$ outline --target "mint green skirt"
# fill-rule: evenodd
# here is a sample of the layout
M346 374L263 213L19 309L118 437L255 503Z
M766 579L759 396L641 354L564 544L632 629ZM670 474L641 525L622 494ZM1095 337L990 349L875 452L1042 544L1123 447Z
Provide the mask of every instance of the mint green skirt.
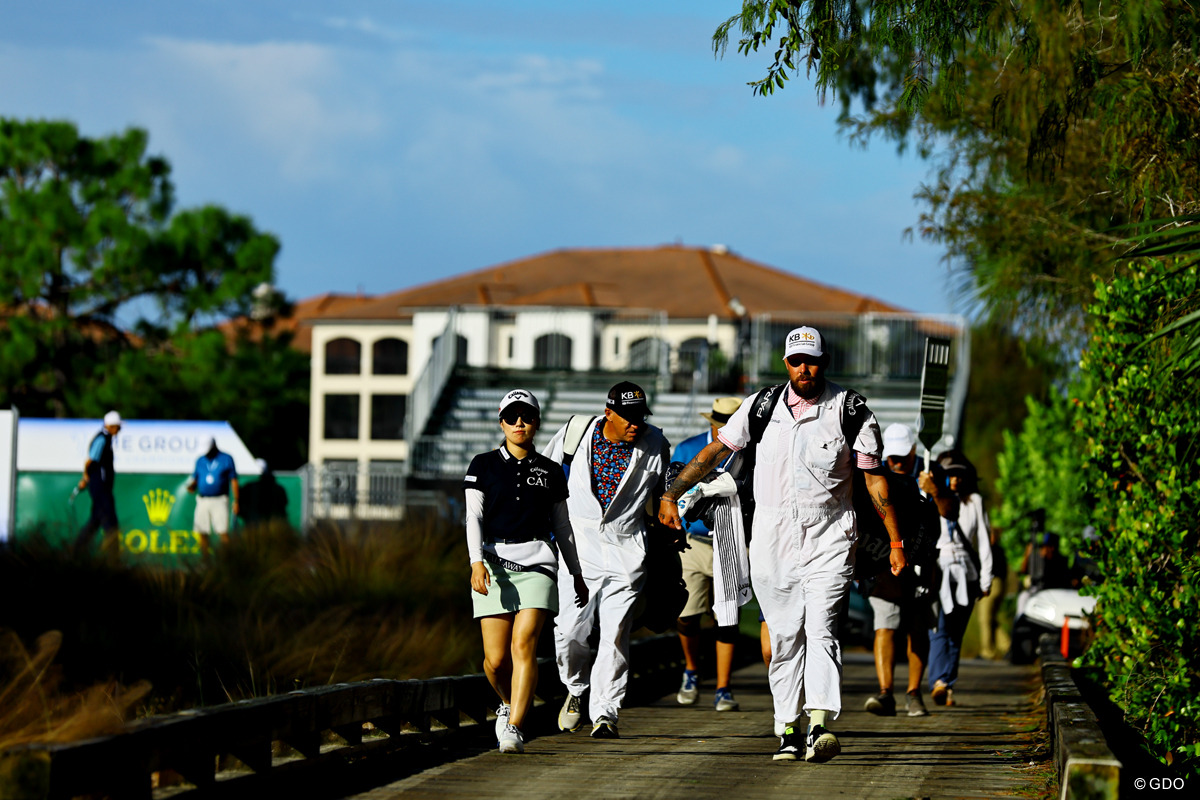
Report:
M474 618L514 613L525 608L547 609L553 615L558 612L558 592L556 582L543 573L531 571L512 571L484 560L484 565L491 577L487 596L471 590Z

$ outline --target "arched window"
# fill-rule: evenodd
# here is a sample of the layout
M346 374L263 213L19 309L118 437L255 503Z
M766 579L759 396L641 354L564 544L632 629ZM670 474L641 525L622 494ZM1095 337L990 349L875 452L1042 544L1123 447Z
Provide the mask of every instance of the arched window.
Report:
M572 351L573 343L570 337L559 333L543 334L534 341L534 368L549 369L570 369L572 362Z
M704 369L708 353L716 348L709 344L706 338L696 337L683 341L678 350L679 362L678 372L689 373L697 369Z
M660 364L661 354L667 352L667 343L660 339L652 337L635 340L629 347L629 369L636 371L658 371Z
M395 337L375 341L373 346L372 361L372 372L376 375L408 375L408 343Z
M348 338L340 338L329 341L325 346L325 375L360 375L361 345L358 341Z

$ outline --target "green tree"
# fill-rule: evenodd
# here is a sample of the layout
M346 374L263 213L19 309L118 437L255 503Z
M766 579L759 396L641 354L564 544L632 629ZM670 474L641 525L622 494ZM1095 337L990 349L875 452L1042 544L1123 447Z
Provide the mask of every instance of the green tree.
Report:
M921 235L945 244L959 294L989 315L1074 355L1082 345L1093 278L1112 279L1121 269L1125 235L1112 230L1124 224L1200 211L1200 59L1196 57L1200 22L1190 6L1176 1L1114 5L1097 2L935 3L746 1L740 14L725 22L713 37L719 53L738 29L740 53L776 49L765 78L753 84L757 93L769 94L803 66L814 75L818 92L833 92L842 103L844 125L857 138L886 135L937 160L932 181L917 192L929 208L915 227ZM862 101L862 113L852 116L853 101Z
M130 417L229 419L256 451L262 450L255 438L271 432L266 402L279 403L282 417L295 417L298 405L306 405L308 360L290 350L285 338L226 337L212 328L219 320L251 313L254 287L272 281L279 242L271 235L257 231L249 219L213 206L172 213L173 188L166 159L147 155L147 133L137 129L98 139L81 136L73 123L0 119L0 327L0 403L13 403L29 416L98 416L114 406ZM304 424L291 429L290 443L271 433L268 450L291 466L302 464Z

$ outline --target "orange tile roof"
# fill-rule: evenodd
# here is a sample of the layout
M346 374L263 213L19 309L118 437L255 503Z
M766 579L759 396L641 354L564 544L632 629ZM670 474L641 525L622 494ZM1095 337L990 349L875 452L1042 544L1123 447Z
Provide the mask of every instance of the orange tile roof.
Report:
M305 352L311 351L311 326L305 323L330 315L340 314L356 307L366 306L377 299L372 296L326 293L295 301L290 316L275 318L267 329L271 334L292 333L292 347ZM254 320L243 318L236 318L222 323L218 326L229 339L243 332L256 341L263 331L263 326Z
M313 318L374 320L393 319L403 314L402 309L459 305L548 305L654 309L664 311L672 318L707 318L711 313L728 320L738 316L728 307L729 299L736 298L750 314L779 311L902 312L906 310L858 293L818 283L747 259L725 250L680 246L665 246L650 248L590 249L556 250L383 295L354 306L325 310Z

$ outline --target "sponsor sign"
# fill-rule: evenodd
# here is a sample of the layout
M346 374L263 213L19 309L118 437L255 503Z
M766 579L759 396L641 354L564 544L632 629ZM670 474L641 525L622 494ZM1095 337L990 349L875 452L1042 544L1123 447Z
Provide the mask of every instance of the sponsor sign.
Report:
M192 421L152 421L126 420L113 440L115 474L192 474L197 458L203 454L208 437L214 437L219 449L232 457L239 475L258 475L259 471L253 456L228 422ZM27 418L20 420L17 429L17 469L22 472L73 472L81 475L91 441L103 426L100 420Z

